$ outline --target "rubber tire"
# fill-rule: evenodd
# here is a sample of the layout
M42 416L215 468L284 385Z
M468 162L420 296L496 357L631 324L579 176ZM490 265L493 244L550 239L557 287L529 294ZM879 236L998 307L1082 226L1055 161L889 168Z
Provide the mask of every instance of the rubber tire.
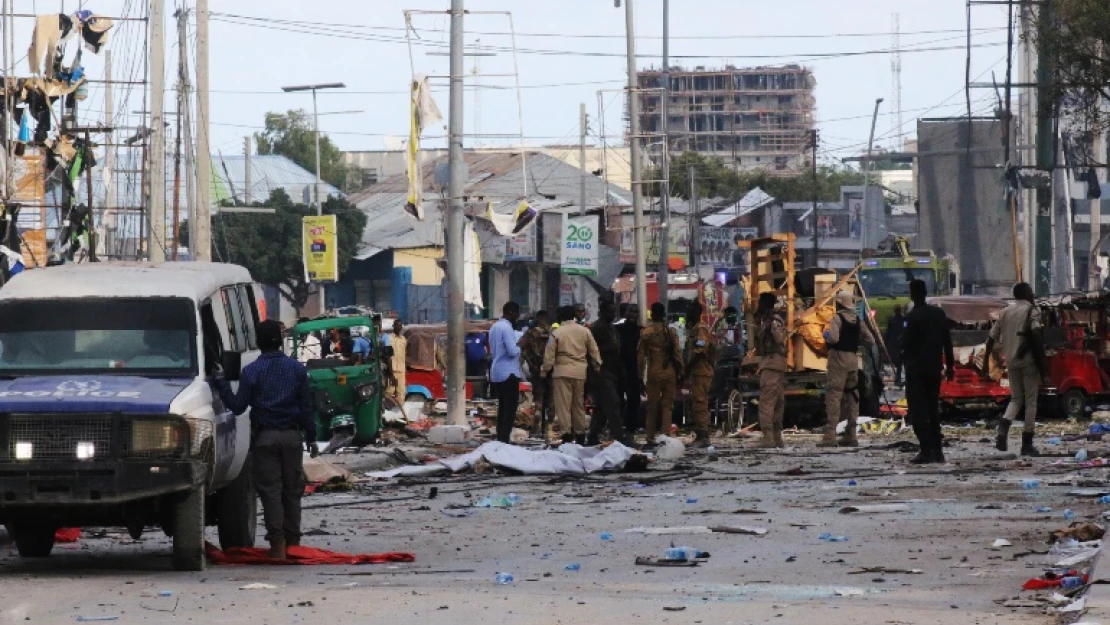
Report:
M1088 402L1086 394L1081 389L1071 389L1063 394L1060 399L1060 410L1066 417L1073 418L1081 418L1085 416Z
M17 547L19 555L23 558L44 558L49 556L55 543L55 535L56 529L50 526L43 527L39 524L13 524L8 528Z
M206 566L205 543L205 487L202 483L186 493L174 504L173 513L172 564L176 571L204 571Z
M221 549L254 547L256 538L258 500L253 481L252 457L249 453L237 478L223 488L216 495L218 535Z

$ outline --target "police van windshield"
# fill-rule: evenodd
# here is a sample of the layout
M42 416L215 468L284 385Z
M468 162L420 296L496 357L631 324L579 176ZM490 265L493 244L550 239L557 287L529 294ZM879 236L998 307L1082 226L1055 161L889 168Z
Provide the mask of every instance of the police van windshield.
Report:
M859 273L860 284L868 297L886 296L891 297L909 297L909 283L916 278L925 281L928 294L933 294L935 287L935 277L934 270L929 268L893 269L866 269Z
M195 307L192 301L184 298L146 298L142 299L106 298L102 299L11 300L0 302L0 375L8 376L69 373L153 375L171 377L191 377L196 370Z

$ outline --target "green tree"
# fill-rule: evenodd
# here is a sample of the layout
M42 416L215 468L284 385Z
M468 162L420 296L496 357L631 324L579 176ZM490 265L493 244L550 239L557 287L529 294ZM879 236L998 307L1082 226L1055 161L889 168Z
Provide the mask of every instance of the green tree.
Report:
M716 158L695 153L687 152L672 159L670 181L673 196L690 199L689 170L693 166L699 198L725 198L734 202L758 186L771 196L782 202L812 201L814 186L813 176L809 172L786 176L765 170L735 171ZM818 201L840 201L840 186L860 185L863 181L862 173L842 167L819 164L817 175ZM648 193L658 197L659 185L653 185ZM657 179L659 174L655 171L647 174L648 179Z
M1052 3L1041 3L1037 10L1038 25L1035 36L1042 53L1041 63L1052 72L1052 86L1047 94L1051 101L1061 103L1061 108L1086 122L1091 129L1105 128L1110 124L1104 108L1106 99L1110 99L1110 4L1105 0L1052 0Z
M276 209L274 214L219 213L212 216L212 258L247 267L255 281L277 287L285 299L299 312L307 302L309 294L302 257L302 223L305 216L315 215L315 209L292 201L282 188L273 191L265 203L256 202L252 206ZM331 197L323 205L323 214L337 216L338 264L341 276L348 270L367 223L367 215L343 198ZM188 226L181 226L182 242L187 245Z
M305 110L289 110L286 114L268 112L265 117L265 129L255 135L258 154L279 154L287 157L308 171L315 173L315 137L312 119ZM346 170L341 152L325 134L320 135L320 156L321 178L337 188L342 188L346 175Z

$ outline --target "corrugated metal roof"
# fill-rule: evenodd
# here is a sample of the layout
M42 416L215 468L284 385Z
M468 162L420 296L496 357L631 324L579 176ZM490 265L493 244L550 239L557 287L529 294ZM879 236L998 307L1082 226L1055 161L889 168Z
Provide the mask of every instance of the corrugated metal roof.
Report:
M496 203L512 203L525 197L540 197L569 201L578 208L582 178L581 170L558 159L539 152L527 152L527 194L525 194L524 173L522 169L522 151L506 151L502 152L465 152L464 157L469 169L466 193L474 201L492 201ZM587 204L593 207L617 204L631 204L631 193L589 174L586 179ZM403 174L389 177L357 194L351 196L351 201L361 207L366 199L385 193L406 193L408 188L407 176ZM447 162L446 156L423 163L422 169L425 200L439 199L438 191L433 185L435 168L438 164Z
M273 190L282 187L295 203L307 203L316 176L283 155L255 155L251 157L252 181L252 201L265 201ZM229 181L233 184L238 200L244 200L245 157L214 154L212 158L212 199L214 204L231 197ZM135 207L141 205L139 176L116 174L115 179L117 202L119 206ZM93 171L93 194L97 205L104 205L106 187L103 180L103 158ZM167 174L166 195L167 208L172 207L173 197L174 161L172 157L167 157L166 170ZM117 170L139 170L138 158L131 159L122 154L117 163ZM338 189L324 182L320 190L330 195L343 195ZM78 202L84 202L86 186L83 179L77 184ZM183 186L180 192L181 205L185 205L186 195Z
M468 152L464 154L469 170L466 194L471 202L479 204L492 201L499 212L514 209L521 198L527 197L532 207L570 213L579 211L581 170L555 158L538 152L526 152L527 165L528 195L524 195L524 173L521 168L522 153L518 151L499 152ZM421 223L404 211L408 188L407 175L392 176L352 196L348 199L367 214L369 220L356 257L363 260L386 250L443 245L441 197L438 189L433 188L434 172L438 163L447 163L445 157L423 163L424 200L423 205L425 220ZM586 178L587 203L593 206L632 202L630 193L591 175Z

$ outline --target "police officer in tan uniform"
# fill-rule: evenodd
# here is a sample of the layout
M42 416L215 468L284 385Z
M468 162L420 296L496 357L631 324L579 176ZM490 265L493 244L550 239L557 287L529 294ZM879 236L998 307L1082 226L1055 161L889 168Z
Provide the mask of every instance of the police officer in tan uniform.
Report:
M759 420L762 438L759 448L785 448L783 437L785 380L787 368L786 351L786 329L783 320L775 311L777 299L773 293L762 293L759 298L756 314L757 326L754 345L759 359L758 368L760 385L759 406Z
M712 383L716 358L716 340L709 326L702 319L703 307L696 302L690 305L687 312L687 326L693 328L688 332L686 350L687 360L686 371L690 380L691 405L690 410L696 436L692 448L705 448L709 446L709 390Z
M861 346L868 347L876 343L868 324L857 315L855 297L850 293L842 291L836 295L837 312L833 317L824 335L829 348L826 389L826 410L828 419L822 440L817 447L858 447L856 428L859 408L859 371L860 363L858 353ZM836 429L842 416L847 421L844 435L838 443Z
M653 445L658 434L670 435L674 399L678 380L682 372L682 360L677 334L666 326L666 311L663 304L657 302L651 306L651 320L648 326L642 331L637 351L637 364L636 375L646 380L646 413L645 426L648 447Z

